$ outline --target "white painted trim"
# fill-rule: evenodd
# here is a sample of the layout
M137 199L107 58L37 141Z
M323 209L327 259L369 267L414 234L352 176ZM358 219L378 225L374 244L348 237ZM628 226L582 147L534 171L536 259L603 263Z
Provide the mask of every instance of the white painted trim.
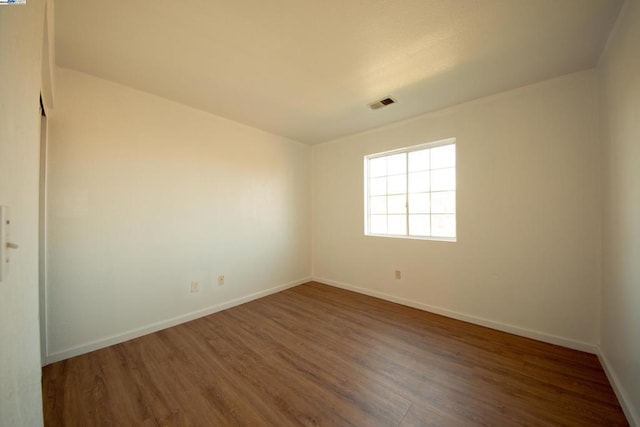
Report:
M161 321L139 328L118 334L88 342L53 354L47 355L46 360L47 365L53 363L123 342L145 335L165 329L193 320L230 308L285 290L311 281L311 278L307 277L302 279L297 280L245 296L234 299L199 310L169 319Z
M609 380L627 419L631 427L640 427L640 415L637 413L635 408L631 404L632 400L622 386L609 360L599 346L597 355Z
M553 335L516 326L457 312L417 302L411 300L356 286L319 277L314 277L311 279L317 282L371 296L417 309L425 311L493 329L536 340L558 345L593 354L597 354L598 348L596 345L580 341Z

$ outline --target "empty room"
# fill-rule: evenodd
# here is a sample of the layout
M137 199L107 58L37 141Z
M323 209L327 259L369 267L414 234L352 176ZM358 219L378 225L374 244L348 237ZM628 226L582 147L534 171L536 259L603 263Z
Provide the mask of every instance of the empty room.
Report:
M640 0L289 0L188 1L0 0L0 377L0 426L268 425L439 426L640 426L640 54Z

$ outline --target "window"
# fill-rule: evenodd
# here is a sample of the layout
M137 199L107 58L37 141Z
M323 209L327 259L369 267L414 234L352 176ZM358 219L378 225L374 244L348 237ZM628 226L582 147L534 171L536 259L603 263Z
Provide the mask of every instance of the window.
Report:
M456 241L456 151L455 138L431 143L365 156L365 234L370 235Z

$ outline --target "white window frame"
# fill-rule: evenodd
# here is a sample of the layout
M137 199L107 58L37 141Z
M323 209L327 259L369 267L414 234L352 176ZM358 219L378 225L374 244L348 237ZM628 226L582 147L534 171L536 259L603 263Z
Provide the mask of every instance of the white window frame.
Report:
M457 242L457 184L453 190L447 190L455 192L456 208L452 214L455 216L454 235L449 237L437 236L411 235L409 224L409 206L408 197L410 193L408 185L409 173L408 166L405 173L407 177L407 186L404 193L407 197L406 202L405 218L407 222L407 234L379 234L370 232L370 219L371 215L369 203L370 198L369 189L369 161L377 158L391 156L396 154L407 153L449 145L453 145L456 149L456 161L454 166L457 180L457 149L456 138L449 138L441 140L393 150L367 155L364 156L364 232L365 236L382 237L398 238L452 242ZM431 191L431 187L429 187L428 193L430 196L437 191ZM430 222L433 215L429 207ZM429 168L429 172L436 169ZM430 226L430 234L433 230ZM407 154L407 163L409 157Z

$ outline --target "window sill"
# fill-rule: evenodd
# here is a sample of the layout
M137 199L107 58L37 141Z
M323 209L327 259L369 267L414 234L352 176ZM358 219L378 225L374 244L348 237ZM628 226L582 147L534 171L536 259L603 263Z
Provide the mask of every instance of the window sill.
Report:
M369 234L365 233L364 236L367 237L388 238L401 239L413 240L434 241L456 243L457 241L457 237L431 237L413 236L399 235L373 234Z

